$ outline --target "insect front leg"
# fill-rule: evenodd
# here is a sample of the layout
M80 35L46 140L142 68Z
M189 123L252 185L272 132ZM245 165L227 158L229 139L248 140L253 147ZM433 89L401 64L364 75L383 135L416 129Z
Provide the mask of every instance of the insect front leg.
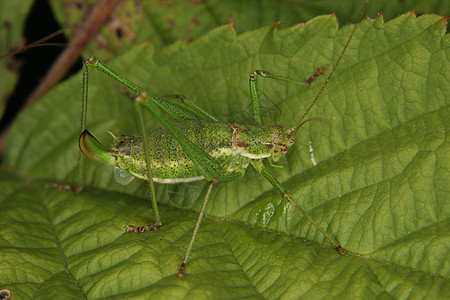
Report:
M267 179L278 192L282 195L283 199L290 203L292 205L300 212L320 231L331 243L340 254L344 254L343 250L339 243L332 237L302 208L294 201L292 197L275 177L269 172L265 168L261 160L257 161L251 161L251 163L256 170Z

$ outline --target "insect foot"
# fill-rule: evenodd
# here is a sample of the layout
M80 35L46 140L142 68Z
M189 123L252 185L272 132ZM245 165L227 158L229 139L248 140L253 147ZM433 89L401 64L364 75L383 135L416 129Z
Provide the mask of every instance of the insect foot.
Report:
M68 185L64 184L48 183L47 185L46 183L46 188L52 188L56 190L57 191L71 191L77 194L78 194L82 191L82 187L79 185Z
M186 268L187 263L187 259L184 259L181 265L180 266L179 270L177 274L178 277L180 278L184 278L185 274L184 272Z
M305 86L307 86L311 84L316 78L324 74L324 70L328 67L328 65L324 65L322 68L318 68L314 74L306 81Z
M132 232L136 233L137 234L150 231L156 230L162 225L155 222L153 223L148 225L142 226L128 225L124 226L125 232L125 233Z

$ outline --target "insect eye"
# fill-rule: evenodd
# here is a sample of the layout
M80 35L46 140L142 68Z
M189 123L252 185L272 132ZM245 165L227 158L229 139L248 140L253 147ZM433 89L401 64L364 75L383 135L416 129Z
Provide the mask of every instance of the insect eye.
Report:
M281 151L282 153L286 153L289 149L286 145L283 144L281 147Z

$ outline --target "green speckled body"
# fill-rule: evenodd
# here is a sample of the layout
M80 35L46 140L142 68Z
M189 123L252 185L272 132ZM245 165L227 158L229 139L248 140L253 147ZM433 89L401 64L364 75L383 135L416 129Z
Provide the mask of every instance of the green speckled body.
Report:
M226 176L236 173L244 174L250 159L259 159L270 156L274 148L274 135L279 139L282 134L285 140L284 128L278 126L268 127L262 127L234 124L224 124L211 121L197 120L175 124L188 139L218 161ZM194 181L204 179L203 175L178 142L166 128L157 128L150 131L148 135L150 147L150 157L153 181L163 183L172 183ZM135 176L144 179L148 179L146 175L146 166L141 136L122 135L115 138L110 150L116 151L115 158L117 166Z

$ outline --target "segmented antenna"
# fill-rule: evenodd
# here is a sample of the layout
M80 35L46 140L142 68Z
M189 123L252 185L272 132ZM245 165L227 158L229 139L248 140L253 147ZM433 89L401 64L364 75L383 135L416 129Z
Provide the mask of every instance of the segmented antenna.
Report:
M357 21L345 46L344 47L342 52L334 66L328 77L322 86L320 90L315 98L303 114L299 120L294 128L293 135L295 135L297 131L305 122L303 122L306 116L310 111L315 104L331 78L340 62L356 30L356 29L360 22L368 5L369 1L370 0L366 0L366 1Z

